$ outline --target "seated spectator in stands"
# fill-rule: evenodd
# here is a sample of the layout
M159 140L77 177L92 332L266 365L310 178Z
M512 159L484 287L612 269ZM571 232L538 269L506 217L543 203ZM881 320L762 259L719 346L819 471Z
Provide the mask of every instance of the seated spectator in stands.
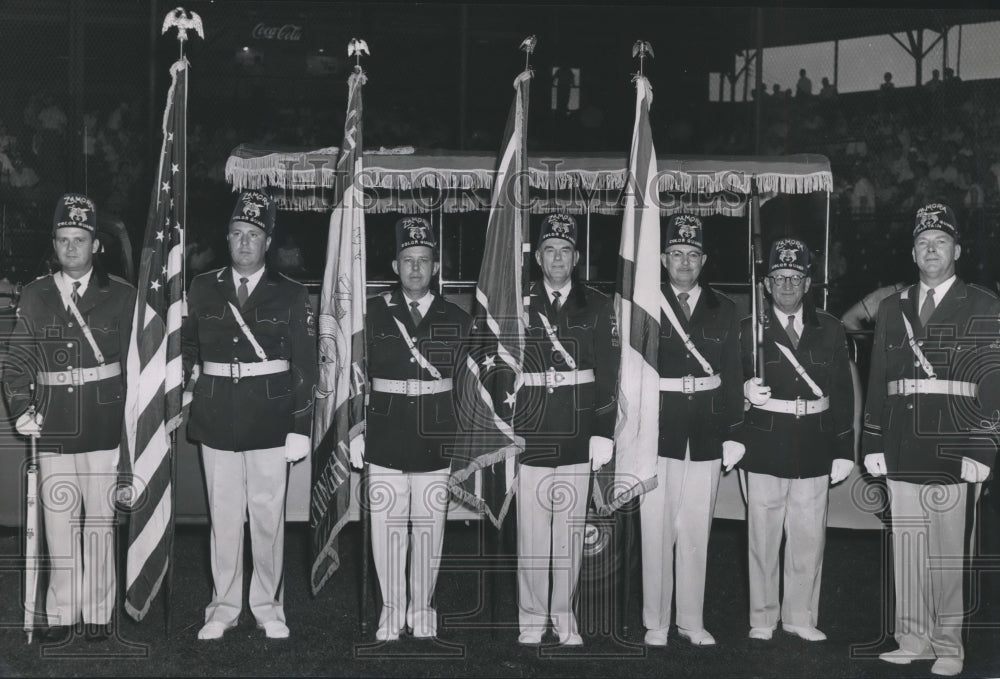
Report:
M822 101L830 101L837 98L838 94L836 86L831 83L827 77L822 77L822 86L818 96Z
M985 204L985 193L981 185L967 174L964 177L968 184L968 188L963 199L963 203L967 209L982 209Z
M881 92L890 92L895 89L895 85L892 81L892 76L891 72L886 72L884 75L884 81L880 87Z
M805 69L800 69L799 74L799 78L796 85L796 97L806 98L812 96L812 81L807 77Z
M925 89L930 93L934 93L938 91L942 85L942 81L940 77L940 71L937 69L933 69L931 78L924 84Z
M961 82L961 78L957 75L956 75L954 70L949 67L944 68L944 73L943 84L948 85L953 85Z
M875 188L872 182L866 177L867 171L867 167L860 164L855 169L855 180L850 195L850 204L852 212L856 214L869 214L874 212L875 208Z

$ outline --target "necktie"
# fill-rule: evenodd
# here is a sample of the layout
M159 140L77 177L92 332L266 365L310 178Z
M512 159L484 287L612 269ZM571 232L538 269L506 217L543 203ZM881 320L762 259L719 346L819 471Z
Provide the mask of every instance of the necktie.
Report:
M934 293L934 289L930 288L927 292L919 313L921 325L926 326L935 308Z
M558 312L561 307L561 291L553 291L553 297L552 306L554 310Z
M416 301L412 301L409 303L411 316L415 327L418 326L422 319L422 316L419 310L419 303Z
M72 285L73 288L70 297L74 304L78 303L80 299L79 290L81 283L78 281L74 281Z
M691 315L691 311L690 307L688 303L689 294L685 292L681 292L683 293L678 293L677 297L681 307L686 319L690 321Z
M800 338L794 326L795 316L793 315L789 315L787 324L785 329L793 347L797 349Z
M248 298L248 287L247 289L248 278L244 277L240 277L240 284L237 291L237 295L239 303L241 307L245 304Z

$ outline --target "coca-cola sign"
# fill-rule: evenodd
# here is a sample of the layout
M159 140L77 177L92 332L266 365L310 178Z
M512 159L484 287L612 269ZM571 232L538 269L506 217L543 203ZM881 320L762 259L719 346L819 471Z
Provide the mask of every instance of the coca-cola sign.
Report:
M294 24L288 23L278 26L276 25L272 26L262 22L258 22L252 30L252 38L262 40L300 41L302 36L302 26Z

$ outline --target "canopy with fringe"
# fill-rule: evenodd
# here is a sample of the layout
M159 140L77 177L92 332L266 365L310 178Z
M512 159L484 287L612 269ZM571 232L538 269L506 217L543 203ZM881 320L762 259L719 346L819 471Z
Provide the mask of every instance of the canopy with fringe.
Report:
M776 194L800 194L832 191L833 184L829 161L822 155L801 154L775 157L719 156L715 157L681 156L658 158L662 214L684 211L706 214L744 215L753 179L763 200ZM426 212L440 209L448 213L488 209L497 158L491 153L471 151L419 150L410 147L365 151L362 184L366 189L368 212ZM530 210L534 213L556 212L616 214L622 209L626 179L626 158L615 154L560 153L529 157ZM280 208L292 210L329 210L336 179L335 171L338 148L332 147L311 150L242 144L233 150L226 164L226 178L235 189L272 187Z

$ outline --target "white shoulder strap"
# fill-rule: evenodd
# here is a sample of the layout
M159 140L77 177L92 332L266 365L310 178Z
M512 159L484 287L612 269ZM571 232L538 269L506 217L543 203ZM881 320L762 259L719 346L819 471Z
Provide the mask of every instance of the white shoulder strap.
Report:
M442 375L438 369L418 350L410 336L404 324L399 321L395 316L391 316L400 330L402 336L408 347L412 356L420 366L426 370L436 379L442 379Z
M90 345L98 361L101 365L105 365L105 359L95 340L91 330L79 310L76 304L71 297L67 297L66 299L69 310L78 323L87 341Z
M691 340L689 335L683 330L677 317L665 296L661 292L661 307L671 325L681 338L685 346L700 364L705 372L710 376L714 374L714 370L711 365L697 349Z
M544 314L539 312L539 316L543 324L544 328L553 347L563 358L570 369L576 369L577 364L573 358L568 352L558 338L554 328Z
M903 321L907 334L908 342L921 367L929 378L936 378L936 374L931 364L915 340L912 326L904 314L902 314Z
M256 355L263 361L268 360L266 353L261 346L252 332L246 324L238 308L231 302L228 303L241 330L253 348Z
M818 384L814 381L797 359L792 350L779 342L774 342L777 347L786 357L793 366L796 371L811 389L817 398L822 398L824 395Z

